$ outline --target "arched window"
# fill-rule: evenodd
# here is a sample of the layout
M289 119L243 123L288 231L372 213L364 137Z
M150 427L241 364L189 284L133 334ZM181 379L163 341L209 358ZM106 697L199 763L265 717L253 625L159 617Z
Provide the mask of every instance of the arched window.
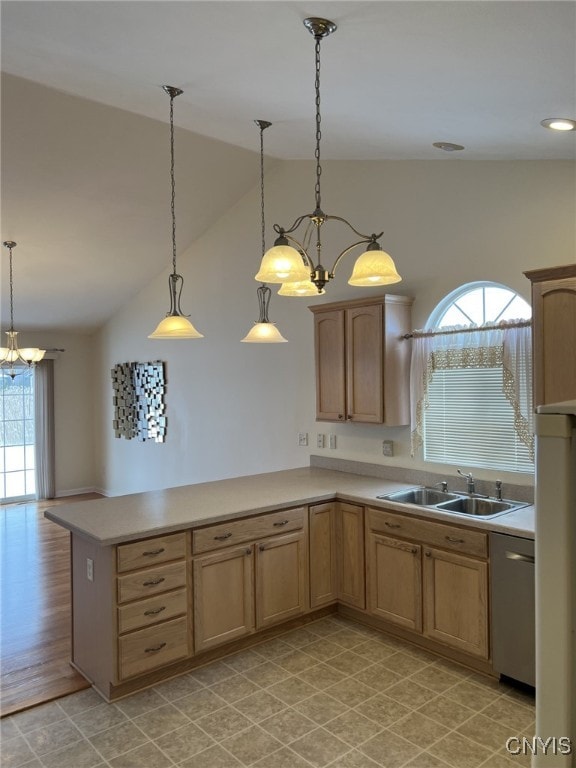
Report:
M532 402L530 305L507 286L490 282L477 282L462 286L444 298L431 314L426 330L415 333L411 381L413 451L421 445L425 461L509 471L534 472L534 443L532 421Z

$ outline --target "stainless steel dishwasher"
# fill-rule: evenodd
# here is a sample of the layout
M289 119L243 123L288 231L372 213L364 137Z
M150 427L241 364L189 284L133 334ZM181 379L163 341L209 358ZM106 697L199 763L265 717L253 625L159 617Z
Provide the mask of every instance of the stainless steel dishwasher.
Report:
M500 674L531 686L535 686L535 570L534 541L504 534L490 533L491 586L491 622L493 669Z

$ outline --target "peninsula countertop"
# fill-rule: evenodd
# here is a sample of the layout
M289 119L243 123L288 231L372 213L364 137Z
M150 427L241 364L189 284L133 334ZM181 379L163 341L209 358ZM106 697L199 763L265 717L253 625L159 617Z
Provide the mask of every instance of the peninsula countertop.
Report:
M76 534L106 546L240 518L290 507L326 502L336 499L455 524L534 539L534 507L530 505L495 518L483 519L417 506L380 500L376 496L412 487L415 483L403 483L380 478L315 467L293 469L182 486L166 489L65 504L44 510L45 517Z

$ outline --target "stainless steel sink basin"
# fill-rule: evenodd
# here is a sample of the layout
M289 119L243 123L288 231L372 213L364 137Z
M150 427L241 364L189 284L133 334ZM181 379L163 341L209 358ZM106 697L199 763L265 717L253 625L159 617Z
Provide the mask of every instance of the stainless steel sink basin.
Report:
M378 496L376 498L395 502L435 508L439 511L485 518L495 517L527 506L527 503L518 501L495 499L479 496L447 492L434 488L422 486Z
M400 503L407 503L425 506L434 506L438 504L452 500L459 500L460 496L458 494L446 492L431 488L423 487L418 487L406 490L394 492L390 494L379 496L376 498L388 500Z
M440 510L454 512L471 516L490 517L517 509L527 505L526 504L510 501L473 497L462 497L436 506Z

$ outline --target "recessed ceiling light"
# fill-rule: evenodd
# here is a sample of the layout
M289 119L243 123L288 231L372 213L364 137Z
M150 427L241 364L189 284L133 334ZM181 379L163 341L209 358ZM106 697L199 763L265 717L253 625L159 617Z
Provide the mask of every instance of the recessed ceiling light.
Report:
M464 150L466 148L461 145L448 142L436 142L432 144L436 148L449 152Z
M567 118L549 118L541 121L542 126L553 130L562 131L572 131L576 130L576 120L571 119Z

